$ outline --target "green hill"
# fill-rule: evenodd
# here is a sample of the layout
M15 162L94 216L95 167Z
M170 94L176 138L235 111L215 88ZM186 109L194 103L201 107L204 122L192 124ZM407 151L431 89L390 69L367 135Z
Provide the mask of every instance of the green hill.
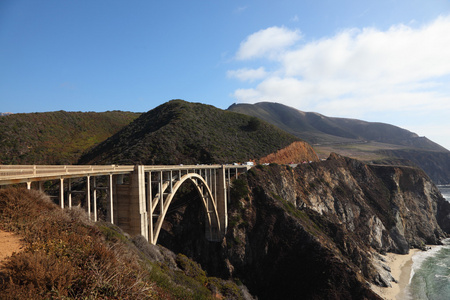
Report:
M99 113L93 112L76 112L56 111L56 112L12 114L0 117L0 164L70 164L76 162L83 152L109 137L140 115L136 113L117 111L111 111Z
M268 123L252 117L219 109L212 106L198 103L191 103L181 100L172 100L155 108L144 114L122 130L82 156L79 163L84 164L88 163L103 164L117 163L122 164L198 164L243 162L260 158L287 146L299 139Z
M363 121L355 119L328 117L314 112L305 112L277 103L262 102L254 104L233 104L227 110L260 118L310 143L321 158L326 158L333 152L349 157L372 163L405 165L405 160L409 160L406 164L413 164L421 168L438 184L450 183L450 151L426 138L404 129L389 124Z

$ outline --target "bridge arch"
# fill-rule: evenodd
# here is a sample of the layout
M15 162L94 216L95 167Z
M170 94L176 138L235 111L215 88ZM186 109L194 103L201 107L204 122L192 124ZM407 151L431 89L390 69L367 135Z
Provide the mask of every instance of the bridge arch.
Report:
M175 184L171 185L167 181L162 187L159 193L157 193L151 202L151 211L149 219L150 234L149 237L151 243L156 244L164 220L168 210L179 188L187 181L192 182L202 201L206 214L207 227L205 230L206 237L210 240L218 240L221 230L221 226L216 199L214 199L213 194L206 180L200 175L196 173L187 173L176 180ZM160 205L159 211L156 222L153 220L157 207L158 201L163 201ZM170 186L171 187L170 192L166 193Z

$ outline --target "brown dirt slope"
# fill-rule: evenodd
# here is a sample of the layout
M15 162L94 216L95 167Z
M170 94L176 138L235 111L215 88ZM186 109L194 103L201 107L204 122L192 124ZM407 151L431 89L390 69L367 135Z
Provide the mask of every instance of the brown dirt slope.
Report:
M22 249L23 245L21 241L20 237L13 233L0 230L0 266L5 258L11 256L14 252L18 252Z
M308 143L301 141L297 141L282 149L281 149L274 153L268 155L260 159L260 163L275 163L280 164L299 163L305 161L320 161L316 153L313 149Z

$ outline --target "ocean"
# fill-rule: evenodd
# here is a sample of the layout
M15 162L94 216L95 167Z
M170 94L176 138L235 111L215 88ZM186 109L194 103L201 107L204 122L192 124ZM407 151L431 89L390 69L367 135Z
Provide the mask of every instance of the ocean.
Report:
M450 300L450 238L443 241L444 246L437 246L425 252L419 252L413 256L413 262L410 283L406 293L406 299L411 300ZM450 202L450 185L446 185L444 186L438 186L443 196Z

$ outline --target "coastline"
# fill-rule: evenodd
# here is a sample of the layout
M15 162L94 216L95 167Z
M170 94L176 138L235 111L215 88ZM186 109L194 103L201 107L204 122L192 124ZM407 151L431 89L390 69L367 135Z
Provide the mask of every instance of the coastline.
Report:
M392 277L398 282L391 282L391 287L381 287L373 285L371 286L373 291L374 291L381 297L386 300L393 300L406 299L406 289L409 284L413 261L412 257L417 253L422 251L418 249L410 249L409 253L403 255L401 254L387 253L387 255L382 255L386 260L385 264L390 267Z

